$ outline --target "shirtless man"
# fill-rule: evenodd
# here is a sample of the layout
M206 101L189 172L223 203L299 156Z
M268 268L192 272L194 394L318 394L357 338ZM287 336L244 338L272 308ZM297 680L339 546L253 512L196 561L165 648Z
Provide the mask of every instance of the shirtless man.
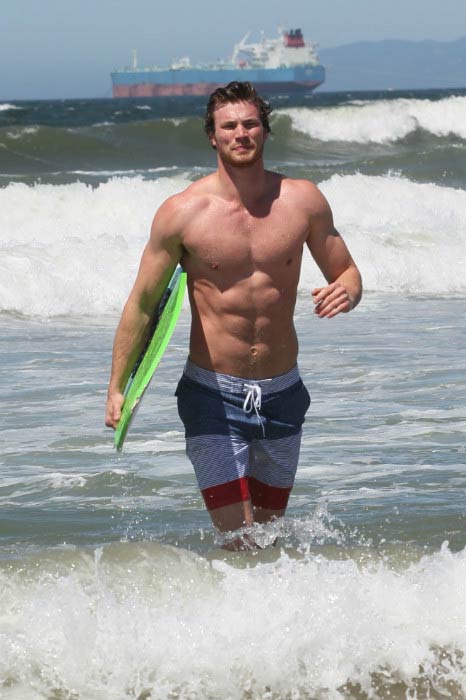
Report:
M179 413L185 427L187 453L195 469L197 480L214 525L221 531L230 531L284 515L298 463L302 424L311 399L297 372L298 344L293 320L303 249L306 244L328 283L312 292L315 312L319 318L330 318L354 308L362 296L361 276L334 224L330 207L319 189L310 181L293 179L264 169L263 150L268 133L270 106L260 98L250 84L234 82L211 93L204 123L211 145L217 152L217 171L190 185L186 190L166 200L154 216L150 237L143 253L137 278L126 304L115 336L111 377L108 392L106 426L117 427L130 367L142 348L152 315L176 265L180 262L187 274L192 317L189 357L177 391Z

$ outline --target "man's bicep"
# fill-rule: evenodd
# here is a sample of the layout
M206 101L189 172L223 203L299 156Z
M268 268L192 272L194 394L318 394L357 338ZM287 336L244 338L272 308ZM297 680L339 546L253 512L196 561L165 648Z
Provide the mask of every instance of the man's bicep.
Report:
M346 245L339 233L335 227L331 210L326 200L322 196L322 200L318 209L311 218L309 234L307 240L307 245L313 258L328 282L335 281L353 261Z
M144 249L133 291L138 303L145 309L151 310L157 304L165 289L175 268L182 256L182 248L180 236L172 229L163 216L158 218L156 214L152 225L150 237Z
M308 247L316 263L322 272L328 282L333 282L354 262L345 243L336 229L332 231L328 232L317 240L311 240L308 237Z

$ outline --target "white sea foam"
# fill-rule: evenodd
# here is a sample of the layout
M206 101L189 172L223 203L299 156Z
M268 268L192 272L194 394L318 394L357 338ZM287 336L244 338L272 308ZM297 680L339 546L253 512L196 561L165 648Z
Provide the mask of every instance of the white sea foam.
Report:
M4 103L0 104L0 112L5 111L18 110L22 109L21 107L8 103Z
M354 102L336 107L320 108L294 108L277 110L277 114L284 114L289 116L295 129L321 141L346 141L358 143L387 143L397 141L420 129L439 137L444 137L451 134L466 140L466 97L456 97L452 96L439 101L411 99L382 100L375 102Z
M184 124L188 121L188 117L181 117L177 118L171 117L165 117L160 121L167 122L168 122L172 124L176 127L178 127Z
M342 233L361 269L367 290L414 294L466 294L466 281L461 271L466 264L466 192L433 184L420 184L395 176L335 175L320 185L331 204L337 226Z
M0 310L42 317L89 314L94 315L119 312L132 284L154 212L166 197L184 188L189 181L180 176L173 176L146 182L142 177L115 178L94 188L81 183L57 186L14 183L0 190ZM344 236L363 273L366 290L393 291L399 294L465 294L466 282L463 271L466 265L466 192L430 184L419 184L394 176L335 175L320 185L333 209L337 226ZM322 282L322 276L306 254L301 284L304 291Z
M121 309L135 275L139 259L149 231L154 212L166 198L189 184L184 179L173 177L150 182L137 178L116 178L94 189L82 183L60 186L13 183L0 191L0 271L0 309L29 315L46 317L65 314L92 314L111 313Z
M39 126L32 126L30 127L26 127L20 128L15 131L7 131L7 137L11 140L19 140L24 136L33 135L39 131Z
M266 552L259 560L245 557L209 561L186 551L149 543L112 545L94 553L67 549L0 570L0 682L5 700L81 697L89 700L137 698L194 700L215 699L313 698L339 700L343 697L364 698L465 697L466 675L462 657L466 649L466 552L453 554L446 548L406 567L381 558L358 565L355 559L333 559L304 553L293 557ZM342 690L349 681L353 686L353 693Z

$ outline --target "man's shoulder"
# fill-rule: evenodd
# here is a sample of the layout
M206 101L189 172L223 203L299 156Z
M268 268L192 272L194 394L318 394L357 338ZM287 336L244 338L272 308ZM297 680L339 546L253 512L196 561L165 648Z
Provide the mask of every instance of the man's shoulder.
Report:
M317 185L310 180L298 178L283 177L282 186L282 190L283 196L295 206L302 208L309 209L310 213L314 213L328 206L327 201Z
M167 234L171 233L175 233L181 234L188 223L192 222L193 218L202 213L209 205L212 200L212 188L209 182L210 175L192 183L182 191L167 198L155 213L154 222L155 229L163 229Z
M182 191L170 197L165 201L163 206L167 206L172 209L185 208L189 206L190 209L203 208L209 204L213 195L212 174L192 183Z
M312 196L317 196L321 195L320 191L317 185L310 180L302 178L293 178L285 176L283 178L283 186L287 192L289 192L297 196L303 196L307 197Z

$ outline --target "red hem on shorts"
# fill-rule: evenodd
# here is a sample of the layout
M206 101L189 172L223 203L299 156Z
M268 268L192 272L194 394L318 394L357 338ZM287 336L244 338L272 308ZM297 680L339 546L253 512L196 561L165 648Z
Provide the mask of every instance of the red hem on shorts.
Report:
M259 507L275 510L285 510L290 496L291 488L276 487L263 483L252 477L249 477L249 488L252 504Z
M204 489L203 488L202 493L207 509L211 510L246 501L251 499L252 505L273 510L284 510L287 505L291 489L271 486L261 482L252 477L243 477L236 480Z
M249 500L250 497L247 476L233 481L207 488L202 490L202 493L207 509L211 510L222 507Z

